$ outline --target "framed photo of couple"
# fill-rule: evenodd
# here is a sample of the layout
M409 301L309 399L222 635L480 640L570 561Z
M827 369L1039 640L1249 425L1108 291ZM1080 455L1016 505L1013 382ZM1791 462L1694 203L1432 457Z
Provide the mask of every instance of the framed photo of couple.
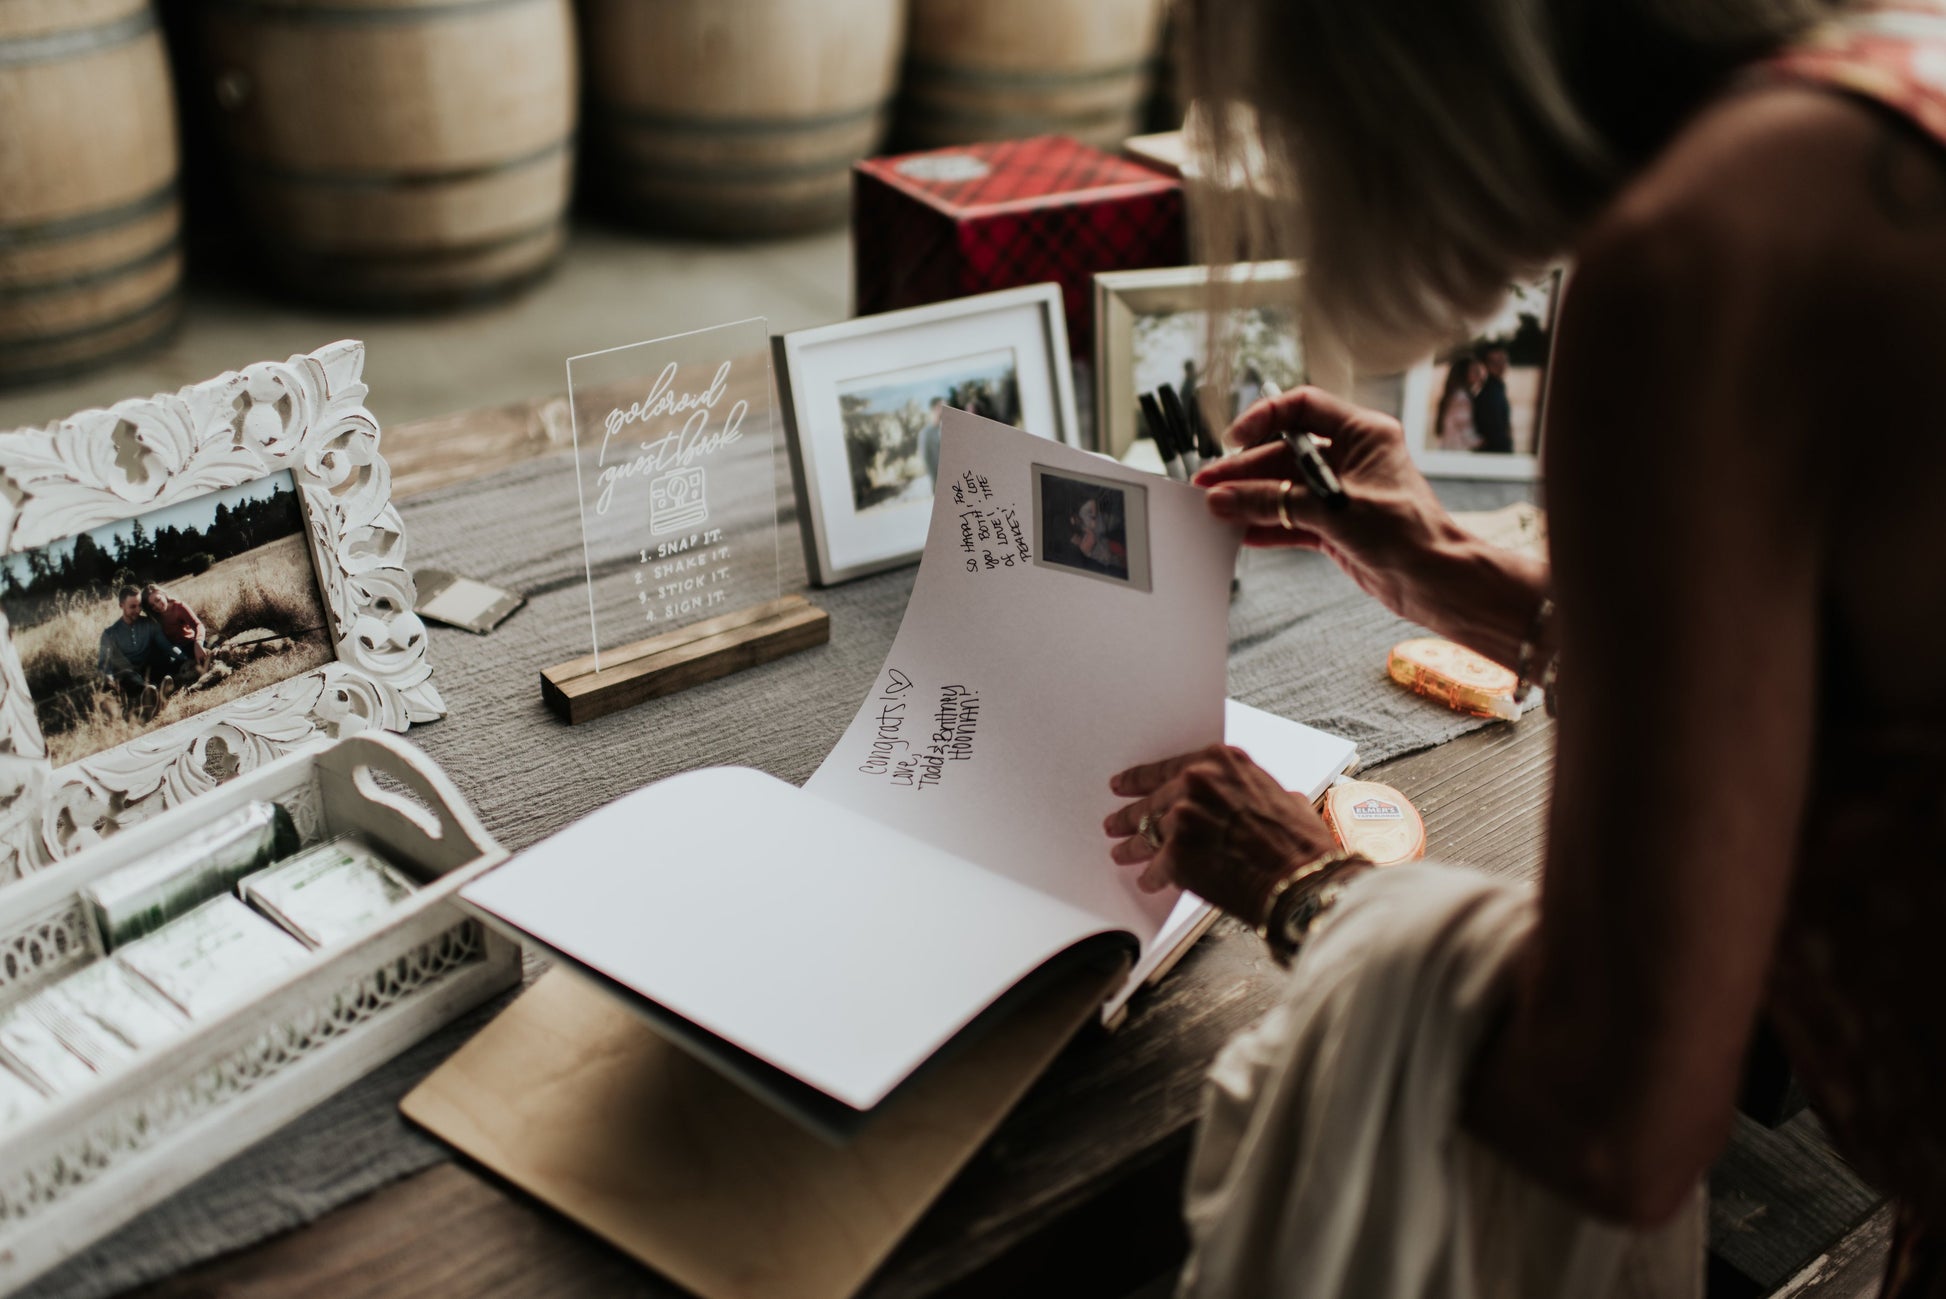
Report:
M375 421L364 405L363 344L344 341L284 362L266 362L169 394L88 411L42 428L0 434L0 717L0 885L316 739L372 728L400 730L445 714L431 671Z
M1538 280L1514 286L1499 312L1473 336L1441 350L1429 361L1403 374L1358 380L1352 399L1399 417L1411 451L1424 472L1433 477L1530 480L1538 477L1551 350L1564 271L1557 269Z

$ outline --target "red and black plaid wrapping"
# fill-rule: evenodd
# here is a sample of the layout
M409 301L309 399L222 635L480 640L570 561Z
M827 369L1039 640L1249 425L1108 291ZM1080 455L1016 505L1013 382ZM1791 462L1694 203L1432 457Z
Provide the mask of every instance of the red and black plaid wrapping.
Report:
M1038 137L861 161L854 171L853 237L857 313L863 315L1052 279L1063 285L1071 350L1079 357L1092 351L1092 275L1101 271L1182 264L1186 257L1182 195L1177 179L1064 137Z

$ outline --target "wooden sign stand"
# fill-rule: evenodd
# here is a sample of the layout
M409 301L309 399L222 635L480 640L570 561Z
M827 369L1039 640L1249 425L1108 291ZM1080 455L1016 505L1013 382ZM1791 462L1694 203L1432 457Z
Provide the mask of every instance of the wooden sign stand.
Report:
M542 696L548 708L572 726L829 641L829 615L800 595L792 595L684 627L619 648L602 656L602 670L596 673L594 656L583 656L541 671Z

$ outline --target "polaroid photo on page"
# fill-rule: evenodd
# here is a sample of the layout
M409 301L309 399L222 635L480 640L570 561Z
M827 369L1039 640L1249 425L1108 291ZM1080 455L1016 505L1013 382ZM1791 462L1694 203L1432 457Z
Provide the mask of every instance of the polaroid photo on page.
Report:
M1151 591L1151 578L1146 489L1141 485L1052 469L1038 464L1033 467L1036 565L1084 575L1144 592Z

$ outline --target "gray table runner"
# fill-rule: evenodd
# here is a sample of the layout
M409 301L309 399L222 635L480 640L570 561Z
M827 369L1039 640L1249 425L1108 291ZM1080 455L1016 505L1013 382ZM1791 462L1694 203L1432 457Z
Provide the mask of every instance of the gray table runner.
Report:
M554 456L403 504L411 559L527 592L531 602L489 637L433 628L431 661L452 716L409 735L453 777L501 843L518 849L646 782L700 766L741 763L799 784L812 773L870 688L903 614L915 570L894 572L812 595L833 619L831 644L573 729L556 722L539 701L539 669L587 651L587 616L574 479L569 461ZM141 1217L23 1293L36 1299L88 1299L117 1292L309 1222L348 1200L451 1157L450 1150L405 1123L395 1111L399 1099L501 1007L498 1002L443 1030ZM1400 691L1384 677L1385 651L1414 631L1362 594L1325 559L1305 554L1252 552L1231 615L1230 693L1245 702L1352 737L1368 765L1438 744L1481 724ZM1454 509L1491 509L1531 495L1522 484L1455 483L1440 491ZM795 521L782 523L787 589L802 585L802 561Z

